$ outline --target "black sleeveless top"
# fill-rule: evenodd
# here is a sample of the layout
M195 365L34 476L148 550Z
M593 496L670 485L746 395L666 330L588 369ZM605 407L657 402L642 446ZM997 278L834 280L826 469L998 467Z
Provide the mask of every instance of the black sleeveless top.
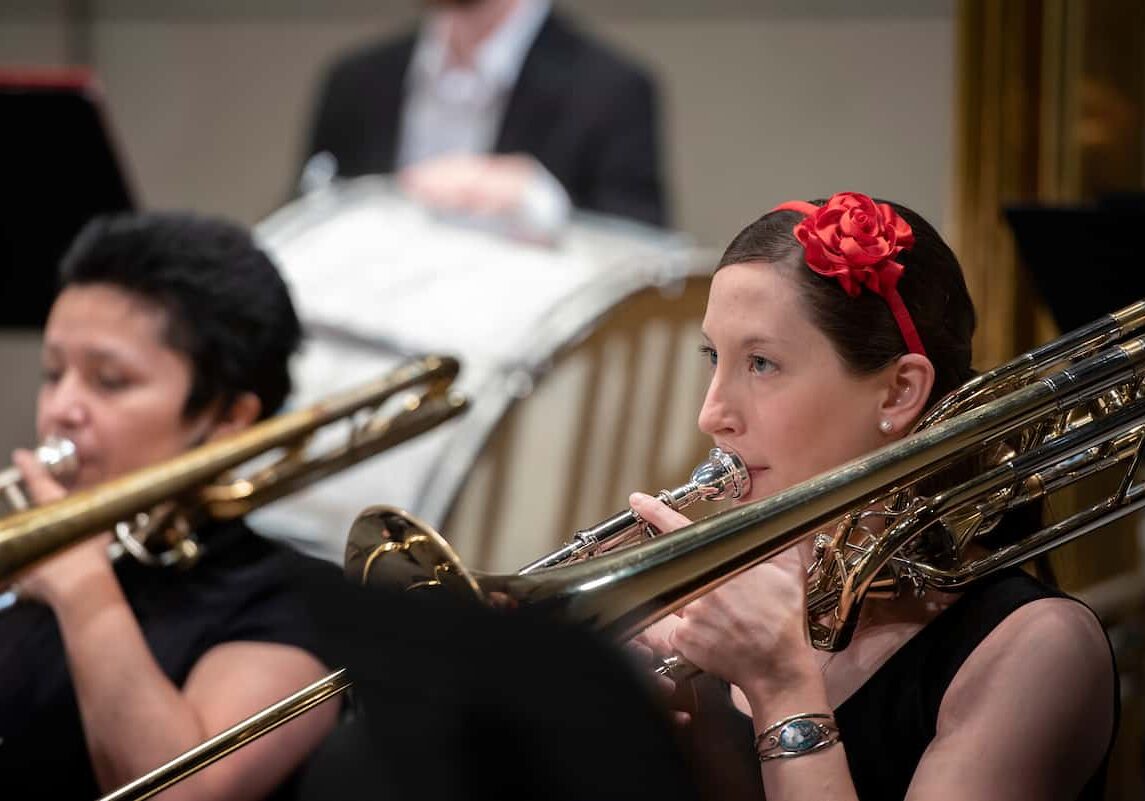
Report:
M835 713L858 798L872 801L904 798L921 757L935 735L939 708L948 686L968 656L1004 618L1028 602L1049 597L1067 597L1018 570L1000 572L977 583L894 653ZM754 733L751 719L731 704L727 684L707 675L696 679L697 707L689 740L700 782L708 798L725 800L765 798L759 764L752 747ZM1118 688L1114 670L1114 724L1104 760L1078 796L1081 801L1097 800L1103 798L1107 763L1119 717Z
M198 564L186 571L152 569L124 557L116 566L115 571L156 661L176 686L182 686L195 663L215 645L233 641L258 641L292 645L317 654L318 635L297 581L302 574L338 569L306 558L255 534L239 521L209 527L200 532L208 550ZM28 796L57 799L92 799L101 795L93 773L59 629L50 607L27 601L0 613L0 772L6 796L15 788L25 788ZM115 642L106 645L108 659L115 659Z

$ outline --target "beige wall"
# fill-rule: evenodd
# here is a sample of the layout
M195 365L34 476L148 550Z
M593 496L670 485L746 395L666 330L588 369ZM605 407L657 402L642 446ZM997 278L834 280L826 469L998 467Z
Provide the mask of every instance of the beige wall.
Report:
M953 92L953 2L737 2L729 0L610 3L587 1L568 5L588 25L660 71L665 95L669 170L679 225L710 245L723 242L746 220L782 199L825 194L844 186L903 199L940 224L945 218L950 175ZM72 30L77 51L86 51L101 76L136 186L147 206L179 206L224 213L253 223L279 204L290 187L319 71L341 48L407 25L415 0L236 2L88 2L89 23L67 26L64 3L0 2L0 63L49 63L66 58L66 30Z
M941 225L945 217L951 183L954 25L952 16L912 18L717 16L710 18L604 20L598 27L660 69L666 91L670 173L679 223L707 244L724 245L742 225L783 200L823 196L849 188L900 200Z
M37 2L30 0L3 0L0 4L0 66L20 65L41 66L65 63L69 60L68 45L66 36L68 28L64 24L64 0L44 0Z
M626 48L659 72L664 91L668 170L678 225L706 244L721 245L743 224L781 200L853 188L903 200L942 226L951 186L954 24L953 0L802 0L628 0L584 0L564 5L600 35ZM255 222L277 206L289 191L320 70L340 49L407 25L419 3L413 0L0 0L0 65L62 63L89 59L102 79L132 180L145 206L192 208ZM29 347L23 343L0 351L0 370L22 381L6 383L7 406L30 410ZM30 412L16 412L0 423L0 450L30 439Z

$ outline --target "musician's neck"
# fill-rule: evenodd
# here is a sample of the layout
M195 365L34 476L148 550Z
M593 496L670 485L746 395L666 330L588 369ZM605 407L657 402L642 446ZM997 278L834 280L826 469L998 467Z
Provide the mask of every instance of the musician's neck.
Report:
M485 0L467 6L451 8L447 13L448 27L448 42L451 64L471 65L478 47L504 23L520 4L521 0Z

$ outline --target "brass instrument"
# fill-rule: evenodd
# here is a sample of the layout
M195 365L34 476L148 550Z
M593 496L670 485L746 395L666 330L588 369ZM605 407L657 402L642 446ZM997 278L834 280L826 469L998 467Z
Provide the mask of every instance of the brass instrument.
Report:
M59 501L0 519L0 581L10 581L16 573L76 542L114 526L120 544L135 557L155 565L193 564L202 547L192 533L201 521L233 519L425 431L465 410L465 399L449 388L460 368L455 359L431 356L409 363L379 379L306 408L263 421L231 437L196 448L162 464L151 466L71 495ZM307 452L309 437L321 427L345 421L349 428L345 444L331 451L312 455ZM225 472L279 448L286 450L280 458L249 477L226 481Z
M338 670L245 720L218 734L169 762L102 797L97 801L126 801L130 799L138 801L152 797L185 778L217 761L253 740L264 735L324 702L339 695L351 686L345 670Z
M49 435L34 451L34 456L56 480L67 481L78 468L75 444L67 438ZM12 466L0 472L0 497L6 506L6 514L26 510L31 504L28 499L22 476L18 468Z
M252 716L106 796L99 801L140 801L154 795L220 759L251 740L262 736L350 687L352 682L341 668L286 699ZM367 583L375 559L386 551L385 547L375 549L374 521L384 518L389 525L412 535L403 538L402 546L408 554L425 547L425 558L434 559L439 553L448 552L471 592L480 593L479 589L447 542L429 526L402 511L385 507L371 507L372 516L361 515L355 523L347 543L346 572L352 579ZM672 490L663 490L658 497L679 510L700 500L737 499L750 491L750 475L738 455L716 448L711 450L709 458L695 468L688 482ZM554 563L571 563L630 542L634 537L649 536L653 533L640 518L628 510L575 534L572 542L539 561ZM419 583L413 575L399 580L402 586L413 588ZM521 575L541 568L535 563L521 568ZM404 562L384 560L390 568L399 569ZM422 587L438 582L422 582ZM372 547L361 548L363 541Z
M749 493L751 484L750 474L738 455L728 450L713 447L709 454L709 458L694 469L688 482L672 490L662 490L656 497L671 508L679 511L700 500L715 501L728 499L736 500ZM656 532L629 508L596 525L576 532L571 542L523 567L517 573L524 574L601 555L606 552L639 539L654 536Z
M921 422L913 435L763 500L739 506L643 544L577 564L523 574L485 575L468 572L436 532L383 506L367 509L354 524L347 550L365 580L391 583L392 576L416 586L445 584L487 600L494 593L501 603L539 604L568 620L581 622L619 638L628 637L718 585L801 540L814 536L816 560L809 580L808 609L812 642L823 650L841 650L850 642L864 598L935 588L951 592L997 570L1022 563L1144 506L1145 487L1135 479L1145 432L1145 337L1126 338L1145 327L1145 302L1138 302L974 379L939 403ZM1007 545L992 548L986 539L1003 514L1101 471L1121 469L1120 488L1111 496Z
M347 546L347 573L363 581L423 588L445 586L487 602L537 605L564 620L581 623L618 638L625 638L753 566L807 538L815 537L816 561L809 579L808 612L813 644L822 649L840 650L849 643L864 599L935 588L955 591L994 571L1023 562L1145 506L1145 487L1136 477L1145 435L1145 337L1132 337L1145 327L1145 302L1138 302L974 379L941 401L908 437L767 498L727 510L647 542L567 565L510 574L482 574L466 569L443 537L424 523L399 510L379 505L365 510L354 523ZM1121 483L1111 496L1009 544L993 548L984 539L1005 513L1099 472L1121 469ZM182 756L102 800L143 799L211 763ZM247 719L228 733L230 741L250 739L283 722L278 707Z

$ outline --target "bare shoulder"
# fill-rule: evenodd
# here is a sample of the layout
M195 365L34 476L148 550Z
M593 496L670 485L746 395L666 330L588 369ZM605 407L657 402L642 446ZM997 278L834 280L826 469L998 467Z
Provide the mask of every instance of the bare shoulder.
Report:
M1011 613L976 647L957 672L941 701L935 736L917 772L913 798L929 798L931 791L957 776L973 775L967 798L1074 798L1101 763L1113 735L1115 676L1110 649L1100 624L1091 611L1069 598L1046 598L1028 603Z
M961 667L945 696L952 700L968 686L978 686L980 681L989 678L993 684L1011 677L1028 682L1040 674L1048 680L1071 677L1070 682L1077 689L1082 679L1099 680L1104 674L1112 681L1113 668L1109 646L1099 621L1087 607L1069 598L1044 598L1025 604L1006 617L980 644Z
M287 684L310 677L316 679L326 672L325 666L312 654L297 646L271 642L251 641L231 641L214 646L203 655L194 666L188 679L187 686L191 688L216 683L236 684L236 677L255 677L260 685L278 685Z
M196 707L207 728L219 729L312 683L328 673L326 666L306 650L292 645L264 642L237 641L223 643L208 650L194 665L183 688L184 696Z

